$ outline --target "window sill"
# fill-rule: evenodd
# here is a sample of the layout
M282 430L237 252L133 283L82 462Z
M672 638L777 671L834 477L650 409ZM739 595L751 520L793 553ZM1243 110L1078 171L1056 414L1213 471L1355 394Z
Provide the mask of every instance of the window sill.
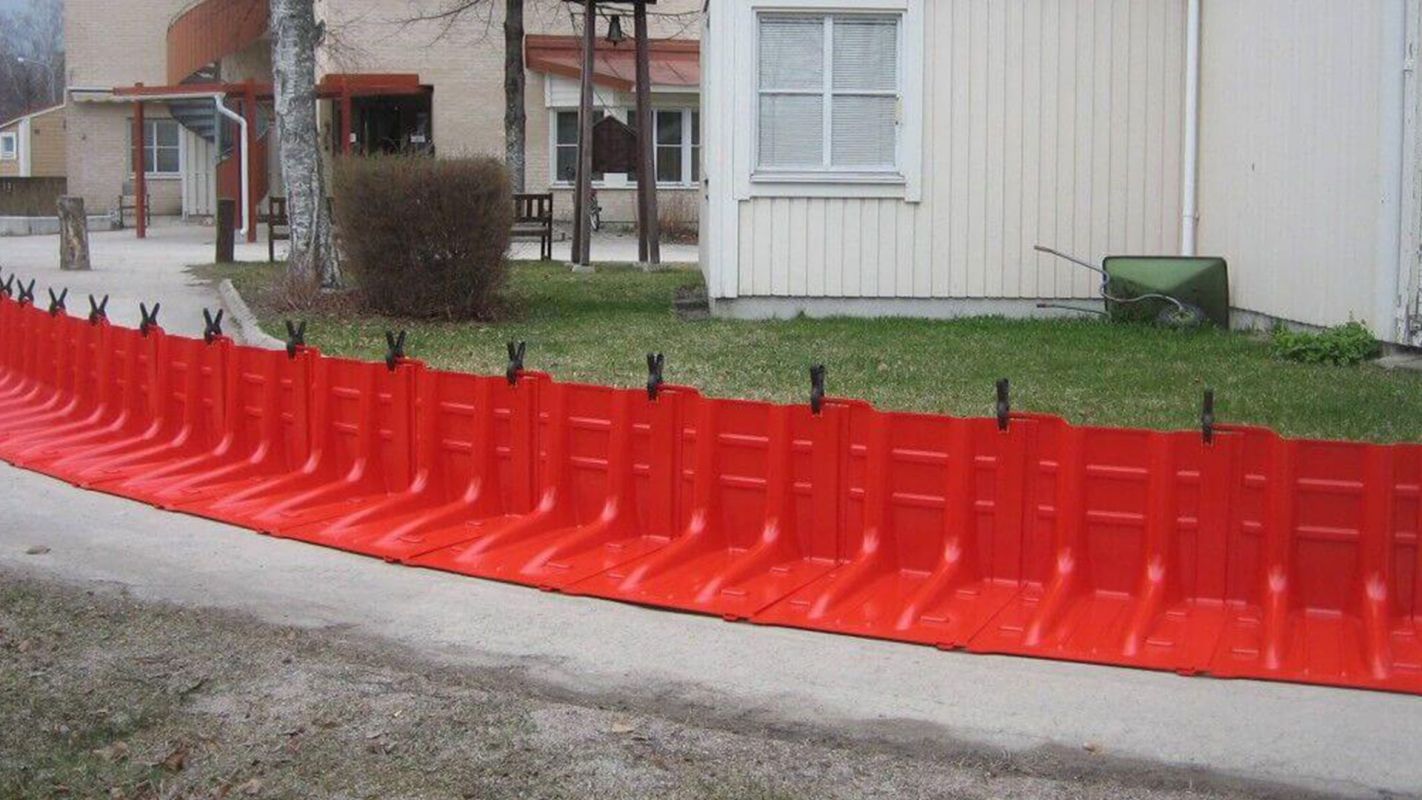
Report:
M877 198L904 199L907 195L907 182L903 175L896 173L844 173L763 172L750 175L748 197L816 197L839 198Z
M182 176L178 173L145 173L145 180L150 181L168 181L181 180Z

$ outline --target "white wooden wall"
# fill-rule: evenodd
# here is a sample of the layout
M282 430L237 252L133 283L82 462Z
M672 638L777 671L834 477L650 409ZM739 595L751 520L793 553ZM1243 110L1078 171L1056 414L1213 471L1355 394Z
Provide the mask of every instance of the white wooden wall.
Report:
M186 128L179 126L183 138L181 154L183 159L182 172L182 213L184 217L212 217L216 212L215 163L213 159L214 145Z
M1384 171L1382 155L1388 145L1388 129L1401 124L1400 118L1389 122L1379 100L1387 70L1401 79L1404 33L1399 24L1385 22L1385 11L1398 12L1404 0L1260 0L1207 3L1203 30L1201 196L1200 250L1229 255L1234 305L1301 322L1327 326L1354 319L1369 323L1376 334L1392 339L1391 321L1383 319L1377 294L1387 270L1397 270L1397 254L1380 252L1379 221L1390 183L1400 180L1400 167Z
M1031 251L1040 242L1096 260L1107 254L1172 253L1179 244L1185 0L928 0L924 5L924 115L921 200L782 197L731 198L730 160L708 148L709 212L704 260L713 297L1062 298L1095 296L1094 276ZM712 39L705 45L707 141L730 148L735 87L721 71L754 68L731 57L729 7L741 0L711 5Z

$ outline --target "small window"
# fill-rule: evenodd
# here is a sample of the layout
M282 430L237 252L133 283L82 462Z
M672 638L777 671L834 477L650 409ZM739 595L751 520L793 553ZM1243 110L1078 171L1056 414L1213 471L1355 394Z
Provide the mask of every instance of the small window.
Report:
M179 122L171 119L157 119L144 121L144 149L143 156L146 175L153 177L177 176L181 170ZM131 172L132 149L130 144L130 170Z
M18 160L18 138L16 133L4 133L0 135L0 160Z
M901 99L900 16L859 14L788 15L776 13L759 18L758 131L758 170L783 172L892 173L899 171L899 106Z
M700 180L700 145L699 112L686 109L658 110L655 115L655 132L657 179L660 184L690 185Z
M576 177L578 154L577 142L578 136L578 112L574 110L562 110L555 112L554 133L555 161L555 183L574 184ZM595 124L606 116L607 112L602 109L595 109L593 119ZM593 172L592 181L602 181L605 176L599 172Z

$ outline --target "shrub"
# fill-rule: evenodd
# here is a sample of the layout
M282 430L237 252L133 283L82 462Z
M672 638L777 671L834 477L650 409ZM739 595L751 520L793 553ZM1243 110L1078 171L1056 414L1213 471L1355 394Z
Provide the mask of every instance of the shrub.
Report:
M506 254L513 220L511 185L505 166L493 158L437 159L412 155L382 156L342 159L335 168L335 223L344 266L359 285L361 302L369 310L397 316L487 319L496 315L507 274Z
M1305 363L1343 365L1354 365L1375 357L1380 353L1380 345L1364 324L1354 321L1318 332L1306 332L1292 331L1280 325L1274 329L1271 350L1276 357Z

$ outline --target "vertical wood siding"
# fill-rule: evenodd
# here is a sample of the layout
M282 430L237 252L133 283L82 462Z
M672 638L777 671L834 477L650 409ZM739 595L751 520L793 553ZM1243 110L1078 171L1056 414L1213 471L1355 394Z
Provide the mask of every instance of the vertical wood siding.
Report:
M1209 3L1203 32L1201 195L1200 251L1225 253L1230 258L1234 305L1305 323L1329 325L1353 318L1374 323L1374 283L1380 268L1376 232L1385 176L1379 175L1380 133L1379 90L1383 68L1401 69L1400 59L1388 66L1382 54L1381 5L1399 0L1256 0Z
M1113 253L1172 253L1179 245L1185 0L929 0L925 5L924 118L922 200L916 204L894 199L755 198L738 202L738 245L719 252L734 260L738 296L847 297L1069 298L1095 296L1092 275L1031 251L1035 243L1049 244L1094 260Z

